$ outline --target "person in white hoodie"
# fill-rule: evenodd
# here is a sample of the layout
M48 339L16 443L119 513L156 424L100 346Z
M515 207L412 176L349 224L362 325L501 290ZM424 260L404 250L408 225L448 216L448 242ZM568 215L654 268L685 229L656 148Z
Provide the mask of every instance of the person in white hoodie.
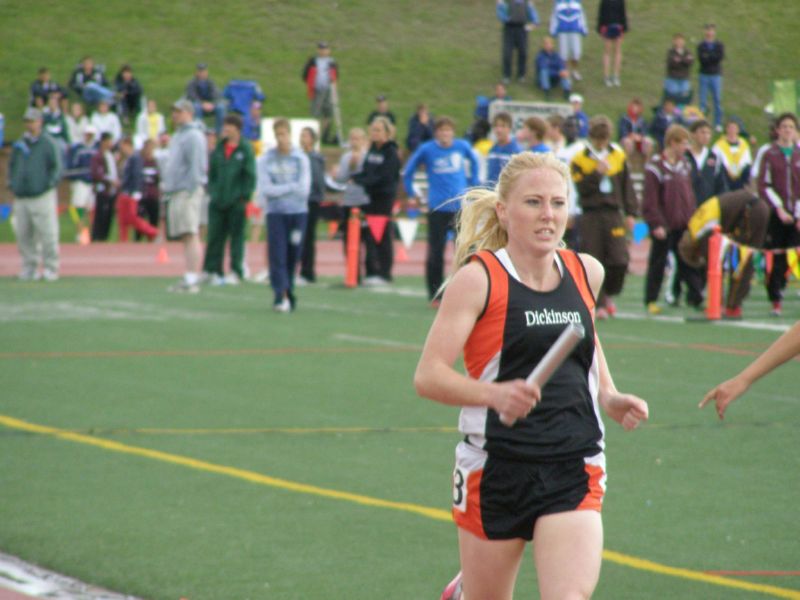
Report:
M121 139L122 135L122 126L119 118L116 113L110 110L110 103L102 99L97 106L97 110L91 115L90 124L96 128L99 137L106 132L110 133L113 144L115 147Z
M301 149L292 147L290 125L287 119L279 118L274 121L273 128L278 146L266 152L257 162L257 196L262 205L266 207L266 221L268 245L269 276L274 295L273 311L287 314L296 308L296 300L294 293L294 274L301 255L308 210L308 200L311 184L311 172L309 159Z

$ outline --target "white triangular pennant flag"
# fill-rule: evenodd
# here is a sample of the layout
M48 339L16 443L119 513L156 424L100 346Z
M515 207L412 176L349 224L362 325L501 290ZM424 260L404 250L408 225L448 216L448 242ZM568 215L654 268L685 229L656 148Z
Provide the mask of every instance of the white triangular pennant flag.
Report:
M415 239L416 234L419 224L417 219L399 218L395 220L399 230L400 237L406 249L410 249Z

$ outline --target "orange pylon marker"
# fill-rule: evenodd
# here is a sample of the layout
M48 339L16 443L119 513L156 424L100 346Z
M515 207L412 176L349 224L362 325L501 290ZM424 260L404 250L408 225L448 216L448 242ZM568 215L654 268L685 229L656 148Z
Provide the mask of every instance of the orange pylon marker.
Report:
M358 284L359 262L361 225L360 210L357 208L353 208L347 224L346 266L345 280L344 283L346 287L355 288Z
M158 253L156 258L156 262L160 264L165 264L169 262L169 258L166 246L162 244L159 248Z
M408 262L409 258L404 245L401 241L397 246L395 257L397 262Z
M721 317L722 293L722 269L720 251L721 253L722 237L720 226L716 226L713 231L709 239L708 248L707 291L706 319L711 320L719 320Z

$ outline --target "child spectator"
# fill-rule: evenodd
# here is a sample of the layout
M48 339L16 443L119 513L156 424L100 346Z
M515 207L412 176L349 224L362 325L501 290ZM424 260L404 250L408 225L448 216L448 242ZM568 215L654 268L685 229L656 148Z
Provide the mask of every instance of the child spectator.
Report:
M413 153L421 144L433 138L433 120L428 108L427 104L422 103L417 106L415 113L409 120L406 141L406 147L409 153Z
M651 155L653 150L653 142L647 135L648 129L648 125L643 116L644 107L642 101L638 98L633 98L628 105L626 112L620 119L618 128L620 141L627 156L629 157L638 152L647 161Z
M143 160L140 154L135 151L131 137L126 137L121 140L119 146L122 163L122 173L119 192L116 203L117 215L119 230L119 241L124 242L128 241L128 227L133 227L135 231L146 236L151 240L155 239L159 230L138 215L138 204L142 197L144 184L143 173Z
M572 77L577 81L582 80L578 67L582 52L582 39L588 32L585 14L580 0L555 0L555 5L551 16L550 27L550 35L558 39L559 54L566 64Z
M538 53L535 60L538 86L545 92L545 97L549 100L551 89L557 85L561 87L564 99L568 99L571 86L569 72L563 59L554 51L554 42L553 38L549 36L545 36L542 41L542 47Z
M127 125L140 112L143 93L142 87L139 81L134 77L132 68L126 64L121 67L115 78L115 93L117 110L123 122Z
M69 88L76 92L79 97L88 104L95 105L103 100L111 104L114 99L114 93L110 88L109 84L101 67L95 65L94 60L91 56L86 56L81 59L80 65L74 70L69 83Z
M92 185L91 160L97 149L96 144L96 129L88 124L83 132L83 136L71 146L68 155L66 176L70 183L70 203L77 214L76 226L77 230L76 241L82 242L88 242L89 238L88 227L90 214L94 208L94 193Z
M136 123L134 139L134 144L136 148L141 148L146 140L157 140L161 134L166 132L166 128L164 115L158 111L157 102L153 99L148 99L146 106L146 110L139 113L136 119Z
M680 107L690 103L692 96L691 82L689 76L694 57L685 47L685 37L679 33L673 36L672 47L667 51L666 68L666 77L664 81L664 97L673 99Z
M290 125L288 119L280 118L275 120L273 127L278 147L269 150L258 160L257 167L258 196L266 207L269 276L274 295L273 310L279 313L289 313L296 308L296 298L294 294L294 273L300 256L307 217L311 175L309 160L303 151L292 146Z
M311 170L311 178L310 191L308 199L308 216L305 232L300 271L300 275L295 282L299 285L316 282L315 257L316 231L320 213L320 207L325 195L325 157L315 149L317 142L317 134L312 128L306 127L301 131L300 142L301 149L307 154Z
M374 119L381 116L387 118L393 126L396 124L396 118L393 112L389 109L389 105L387 97L381 94L376 97L376 107L369 115L367 119L367 125L371 124Z
M52 80L50 70L46 67L42 67L38 70L37 79L33 81L30 87L30 94L29 105L42 109L46 105L50 94L55 92L62 96L66 96L67 90Z
M569 101L572 107L573 113L577 121L578 126L577 137L582 138L586 138L588 135L589 121L588 115L583 111L583 96L577 93L574 93L569 96Z
M739 123L734 119L727 119L725 123L725 135L714 144L713 148L723 167L722 171L726 189L732 191L741 189L750 181L752 164L753 160L749 143L740 133Z
M83 142L85 130L89 127L89 120L84 111L83 104L79 102L74 102L70 104L69 113L65 117L69 137L72 143Z
M697 52L699 64L699 102L701 111L705 114L709 114L707 102L708 93L711 93L714 109L714 124L717 131L721 131L722 115L721 101L722 85L722 69L721 64L725 56L723 43L716 39L716 28L714 24L706 24L704 28L704 40L698 45Z
M663 152L652 157L646 166L643 208L643 216L650 229L651 245L648 261L644 298L647 312L653 316L663 312L657 303L664 276L668 253L672 251L677 257L678 277L688 285L688 303L696 308L700 308L703 300L702 293L703 282L701 273L689 266L677 252L678 244L696 208L691 179L691 167L685 157L689 142L689 133L683 126L673 124L665 133L665 148Z
M621 81L622 45L624 34L628 31L628 27L625 6L625 0L600 0L597 25L597 30L604 41L603 61L604 77L604 82L607 87L615 86L620 87Z
M406 164L403 180L408 197L419 201L418 194L414 187L414 175L419 165L425 165L428 181L428 248L426 262L426 282L429 299L434 302L444 279L444 256L448 233L454 230L456 214L460 207L460 195L470 186L476 186L479 182L478 157L466 141L455 139L455 122L447 117L439 117L434 124L434 139L421 145Z
M110 102L106 100L100 100L97 105L97 109L92 115L89 122L95 127L100 135L107 132L111 136L112 146L116 146L122 136L122 126L118 115L110 110Z
M338 65L331 55L331 50L327 42L322 41L317 44L317 51L316 56L309 58L304 67L302 74L302 79L306 84L308 97L311 102L311 114L320 121L321 140L323 144L329 144L332 140L330 130L330 120L333 115L332 92L331 86L338 81L339 71Z
M580 199L581 215L579 222L579 231L581 250L590 254L599 260L605 269L605 277L600 295L597 300L597 318L602 319L615 315L616 309L613 298L622 292L629 259L627 236L633 228L635 218L639 212L625 153L621 147L611 142L613 131L611 121L604 114L591 119L587 143L572 158L570 165L573 180Z
M490 150L487 159L487 173L485 181L485 185L492 188L497 182L501 171L514 154L521 153L522 149L513 137L512 132L513 122L512 117L507 113L501 112L496 114L492 122L494 135L496 141Z
M202 120L205 116L213 115L215 120L215 134L220 135L226 110L219 91L213 80L209 77L208 66L204 63L198 63L196 67L195 76L187 85L185 92L186 98L194 104L194 115L197 120Z
M680 124L680 114L672 98L666 97L663 101L655 115L649 130L651 135L658 145L659 150L663 150L664 146L664 136L668 127L675 123Z

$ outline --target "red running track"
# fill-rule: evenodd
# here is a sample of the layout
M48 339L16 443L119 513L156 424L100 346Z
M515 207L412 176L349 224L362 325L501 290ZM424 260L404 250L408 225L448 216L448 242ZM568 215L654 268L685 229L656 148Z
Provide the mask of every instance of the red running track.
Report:
M184 265L181 245L178 241L160 245L148 243L96 243L85 246L73 243L62 244L60 250L61 261L60 276L65 277L77 276L160 277L176 277L183 273ZM341 240L322 240L317 242L317 273L321 276L344 276L345 266ZM409 250L405 251L406 260L401 260L403 252L400 248L400 243L395 241L394 275L423 276L426 246L424 241L416 241ZM16 244L0 244L0 276L16 276L20 271L21 263ZM264 242L247 243L246 261L252 275L266 269L266 251ZM642 275L645 271L648 246L646 242L631 246L631 272ZM159 250L162 246L166 250L167 262L158 262ZM452 245L449 245L446 257L448 264L452 257Z

